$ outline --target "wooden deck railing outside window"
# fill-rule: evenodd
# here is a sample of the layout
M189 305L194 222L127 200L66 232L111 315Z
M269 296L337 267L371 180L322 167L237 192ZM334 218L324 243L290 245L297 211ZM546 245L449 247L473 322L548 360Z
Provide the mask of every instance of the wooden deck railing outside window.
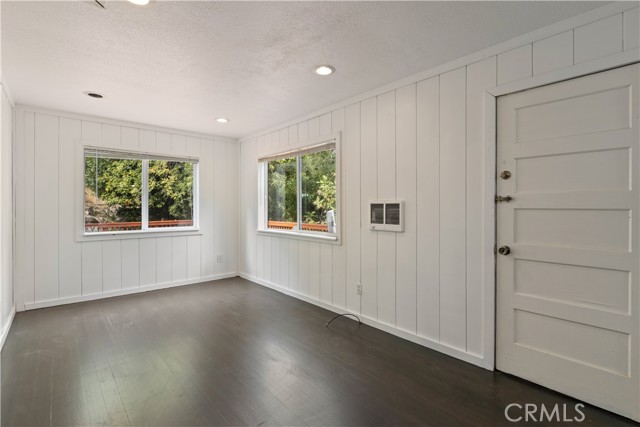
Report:
M271 229L292 230L297 224L294 222L277 221L273 221L269 220L267 226L270 230ZM325 224L316 224L302 223L302 230L307 231L311 231L328 232L328 226Z
M110 223L85 223L85 232L100 232L125 231L142 230L142 222L112 222ZM149 221L149 228L180 227L189 227L193 225L193 220L160 220L158 221Z

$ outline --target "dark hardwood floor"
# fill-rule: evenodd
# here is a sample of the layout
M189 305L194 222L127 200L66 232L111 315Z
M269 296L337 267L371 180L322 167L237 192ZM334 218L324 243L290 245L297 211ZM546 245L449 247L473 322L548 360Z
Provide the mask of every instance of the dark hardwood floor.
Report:
M156 426L281 426L349 425L354 426L419 425L452 426L514 425L504 418L504 408L511 402L574 406L575 400L510 376L481 369L342 317L326 329L324 325L334 313L238 278L17 314L2 354L2 426ZM583 425L598 426L638 425L612 414L587 405ZM531 422L525 425L551 425Z

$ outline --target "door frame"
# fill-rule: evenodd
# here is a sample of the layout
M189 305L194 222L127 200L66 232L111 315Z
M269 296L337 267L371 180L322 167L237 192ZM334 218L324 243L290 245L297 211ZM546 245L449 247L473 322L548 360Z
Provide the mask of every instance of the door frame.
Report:
M506 95L585 76L633 64L640 63L639 50L631 50L589 62L575 65L569 68L557 70L522 80L493 87L486 90L484 94L483 143L483 161L485 174L483 178L484 196L483 219L483 265L484 269L483 284L483 297L484 319L483 343L484 351L483 368L490 370L495 370L497 324L496 326L497 293L496 256L494 249L497 243L496 236L496 206L494 200L496 193L497 163L497 98Z

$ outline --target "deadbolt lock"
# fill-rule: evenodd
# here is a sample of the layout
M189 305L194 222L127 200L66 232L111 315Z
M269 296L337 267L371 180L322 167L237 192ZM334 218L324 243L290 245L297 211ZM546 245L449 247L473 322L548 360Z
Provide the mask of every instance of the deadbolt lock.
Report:
M505 170L500 173L500 177L505 180L509 179L511 176L511 172L507 170Z
M510 254L510 247L508 246L502 246L498 249L498 253L502 255L506 255Z

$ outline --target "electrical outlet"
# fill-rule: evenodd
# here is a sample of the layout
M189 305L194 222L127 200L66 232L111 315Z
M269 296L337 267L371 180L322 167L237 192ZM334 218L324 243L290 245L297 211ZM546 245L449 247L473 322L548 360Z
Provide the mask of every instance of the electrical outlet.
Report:
M217 255L217 263L223 263L223 255Z
M357 293L358 295L362 295L363 293L363 288L361 283L357 283L356 286Z

